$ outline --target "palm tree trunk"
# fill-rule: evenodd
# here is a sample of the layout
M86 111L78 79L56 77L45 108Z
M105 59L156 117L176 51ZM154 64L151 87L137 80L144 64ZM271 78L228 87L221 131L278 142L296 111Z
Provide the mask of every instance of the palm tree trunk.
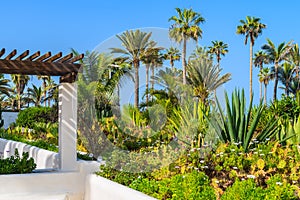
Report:
M155 75L155 67L154 64L151 68L151 87L153 91L154 89L154 79L153 79Z
M289 83L289 77L286 81L285 86L285 93L287 97L289 94L289 89L288 91Z
M149 64L146 64L146 105L148 109L149 95Z
M17 94L18 98L17 101L18 103L17 108L19 112L21 109L21 93L20 88L17 88ZM18 86L17 85L17 87L18 87ZM20 86L19 85L19 87L20 87Z
M263 84L265 85L264 92L264 104L267 105L267 84Z
M183 42L182 57L182 62L183 78L183 83L185 86L186 82L186 64L187 66L186 59L186 39L184 35L183 36Z
M170 61L171 69L175 68L174 67L174 60L171 58L170 57Z
M278 64L276 61L275 66L275 78L274 89L273 100L274 102L277 98L277 93L278 79Z
M250 92L249 90L249 96L251 100L253 95L252 89L252 85L253 79L252 81L253 68L252 70L253 66L253 44L254 43L250 42L250 67L249 69L250 73L249 88Z
M135 99L134 104L137 109L139 105L139 61L134 61L135 75Z
M45 102L46 96L46 81L44 77L43 79L43 88L44 92L43 90L44 103L44 107L46 107L46 100Z
M260 81L259 80L260 84L260 102L262 99L262 82ZM260 67L260 73L261 73L263 68L261 64Z

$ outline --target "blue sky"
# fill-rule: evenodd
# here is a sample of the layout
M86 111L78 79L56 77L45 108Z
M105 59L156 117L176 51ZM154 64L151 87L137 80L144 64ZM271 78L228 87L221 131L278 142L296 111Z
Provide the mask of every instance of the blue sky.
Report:
M68 54L71 47L81 52L94 49L97 45L111 37L126 30L147 27L168 28L171 24L168 20L171 16L176 14L175 7L184 8L191 8L202 15L206 21L201 27L203 31L203 37L197 43L202 46L210 46L212 40L221 40L229 45L229 53L221 61L221 66L225 72L232 72L232 80L225 85L226 89L230 91L236 87L243 88L248 92L249 88L249 46L244 46L244 37L236 34L236 28L240 19L244 19L248 15L262 18L261 22L267 24L267 29L263 30L263 34L255 41L254 53L265 43L268 37L277 45L282 42L293 40L298 43L300 38L299 17L300 4L298 0L273 1L261 0L244 1L230 0L225 1L197 0L177 0L163 1L159 0L143 1L125 1L117 0L103 1L99 0L79 1L60 0L44 1L37 0L19 1L1 1L1 10L0 14L1 26L0 48L6 48L7 52L16 49L20 53L27 49L33 52L39 50L43 53L50 51L54 54L60 51ZM258 69L254 68L254 84L255 100L259 95L259 88L257 76ZM269 87L269 96L272 96L272 83Z

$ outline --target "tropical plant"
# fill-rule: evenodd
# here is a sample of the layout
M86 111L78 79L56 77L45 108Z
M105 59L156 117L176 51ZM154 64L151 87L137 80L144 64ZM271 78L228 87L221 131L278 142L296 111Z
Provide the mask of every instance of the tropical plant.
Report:
M254 66L259 67L259 74L261 73L263 69L263 65L266 64L268 64L269 58L268 60L268 55L264 52L261 50L257 52L256 52L254 56ZM259 80L260 84L260 100L262 100L262 83L264 82Z
M145 64L146 70L146 104L148 104L149 100L149 79L149 70L150 68L152 72L152 76L154 76L154 72L156 64L157 65L162 65L162 55L158 52L163 49L158 47L155 47L147 49L142 58L142 62ZM154 86L152 83L152 89L154 88ZM154 47L156 45L155 43ZM153 81L150 82L154 83L153 82Z
M223 56L228 53L228 44L227 44L222 41L219 41L215 40L217 41L212 41L212 46L207 47L209 48L209 53L214 54L215 54L218 66L219 65L220 65L221 56Z
M165 55L164 53L164 58L165 60L169 60L170 61L170 65L172 69L174 67L174 63L175 61L179 61L180 59L181 54L180 53L178 49L174 47L169 47L171 48L167 49Z
M261 102L257 108L256 113L252 117L252 102L253 98L250 99L250 103L246 112L246 100L243 89L242 92L235 90L232 94L232 98L231 103L228 97L227 92L225 92L225 101L226 115L224 112L218 100L217 101L217 106L218 114L214 113L213 117L209 119L209 121L212 127L218 134L220 138L223 142L227 142L236 143L241 145L245 151L248 151L251 144L251 140L263 141L267 138L272 138L276 134L277 128L277 120L274 118L267 122L265 128L260 132L256 134L256 129L260 118L264 109L264 107Z
M202 31L200 27L199 26L200 24L205 22L205 20L201 15L200 13L195 12L191 9L184 9L176 8L177 14L179 16L173 16L168 20L173 22L173 23L170 29L169 34L170 38L175 40L175 41L179 43L183 43L182 51L181 56L182 63L183 79L183 84L187 84L186 75L186 66L187 68L186 55L187 41L190 39L197 41L198 39L202 37Z
M36 106L40 106L41 102L42 104L42 99L44 96L42 95L44 95L41 87L38 87L32 84L32 88L28 88L28 101L33 103Z
M267 87L272 77L272 75L269 68L263 68L258 75L259 77L260 84L261 83L265 84L264 85L264 103L266 106L267 102Z
M10 80L5 78L3 74L0 74L0 95L4 95L8 96L10 95L11 89L9 84Z
M17 98L17 110L21 110L21 105L22 105L21 101L22 97L21 97L27 84L28 84L29 79L30 79L28 75L14 74L12 74L11 77L12 81L15 85L16 94Z
M284 62L278 69L278 78L280 82L284 85L283 89L285 90L285 95L289 96L291 82L293 78L293 72L294 66L291 64L287 62ZM273 68L271 69L275 71L275 69Z
M238 24L236 33L239 34L245 35L245 40L244 42L246 46L248 42L248 38L250 41L250 69L249 67L250 75L250 82L249 80L250 87L249 85L250 92L249 96L251 99L253 94L252 89L252 85L253 79L252 81L253 65L253 48L255 41L256 38L261 34L262 34L262 29L266 28L266 25L262 23L260 23L260 18L253 17L249 16L246 16L246 20L240 20L241 25L239 25Z
M277 48L276 47L274 43L269 39L267 39L267 44L263 45L261 48L266 51L267 54L269 59L269 63L273 63L274 65L274 79L275 77L274 89L273 100L275 101L277 98L277 90L279 77L278 76L278 69L281 62L287 59L291 52L292 47L293 49L292 41L291 41L286 44L284 42L279 44Z
M156 43L150 40L150 38L152 34L151 32L149 33L143 32L139 30L130 30L116 36L121 42L124 48L125 49L117 48L111 48L111 52L117 54L123 54L126 58L127 56L129 60L128 62L132 64L135 70L135 98L134 102L136 107L138 107L139 103L139 72L140 62L142 58L147 50L153 48Z
M231 78L231 74L227 73L223 75L220 74L222 70L218 65L214 65L209 61L205 59L195 59L197 60L192 60L189 62L187 70L188 74L188 83L192 85L194 90L194 95L199 98L202 102L206 104L208 103L207 101L211 93L213 92L219 87L230 80Z
M45 100L47 97L47 82L49 82L51 78L50 76L44 75L38 75L37 77L39 80L42 79L42 88L43 96L42 94L44 102L44 106L46 106L46 102Z

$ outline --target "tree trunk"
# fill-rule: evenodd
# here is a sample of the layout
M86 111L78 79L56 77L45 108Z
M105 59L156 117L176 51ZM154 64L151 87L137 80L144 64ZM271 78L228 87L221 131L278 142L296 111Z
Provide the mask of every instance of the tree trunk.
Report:
M146 105L148 109L149 95L149 64L146 64Z
M263 84L265 85L264 92L264 104L267 105L267 84Z
M277 98L277 93L278 79L278 62L275 62L275 78L274 89L273 100L274 102Z
M183 42L182 57L182 62L183 78L183 83L185 86L186 82L186 64L187 66L186 59L186 38L183 34Z
M285 93L287 97L289 94L288 88L289 86L289 77L286 81L285 86Z
M171 56L170 61L171 69L175 68L174 67L174 61Z
M44 92L43 90L44 103L44 107L46 107L46 99L45 101L46 97L46 80L47 79L43 78L43 86Z
M135 99L134 104L137 109L139 105L139 61L134 61L135 75Z
M262 99L262 82L260 81L259 80L260 84L260 102ZM260 72L262 72L263 67L264 66L260 65Z
M253 44L254 43L250 42L250 67L249 69L250 73L249 88L249 96L251 100L253 95L252 88L252 80L253 82L252 78L253 68L252 70L253 66Z

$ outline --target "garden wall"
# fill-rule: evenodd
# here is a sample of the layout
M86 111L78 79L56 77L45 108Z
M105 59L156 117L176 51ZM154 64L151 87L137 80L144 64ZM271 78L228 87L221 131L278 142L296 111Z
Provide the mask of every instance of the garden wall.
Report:
M0 156L4 158L10 157L10 156L14 155L15 151L16 148L21 156L23 152L29 152L29 156L32 157L37 165L37 169L58 169L59 167L59 158L58 153L42 149L32 146L19 142L4 139L0 138Z

